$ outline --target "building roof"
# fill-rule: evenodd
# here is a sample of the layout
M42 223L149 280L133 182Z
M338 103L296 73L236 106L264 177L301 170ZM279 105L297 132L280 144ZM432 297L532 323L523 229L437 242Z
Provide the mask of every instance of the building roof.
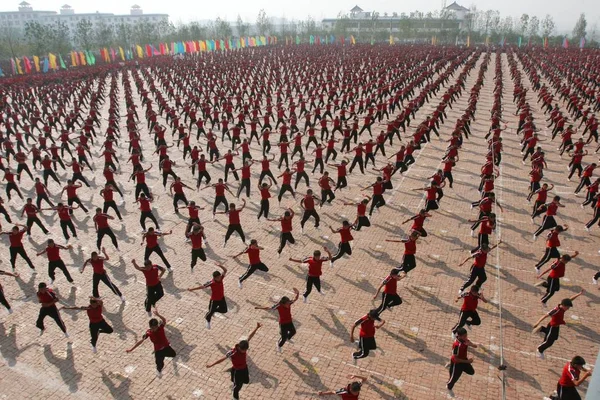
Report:
M460 5L455 2L454 2L445 8L447 9L445 10L458 11L469 11L469 9L464 7Z
M30 6L30 4L25 1L22 2L18 4L21 6Z
M357 5L349 11L354 12L363 12L363 9L362 9Z
M135 4L130 8L135 9L140 9L141 7L139 5Z
M71 6L67 4L64 5L60 8L65 9L71 9Z

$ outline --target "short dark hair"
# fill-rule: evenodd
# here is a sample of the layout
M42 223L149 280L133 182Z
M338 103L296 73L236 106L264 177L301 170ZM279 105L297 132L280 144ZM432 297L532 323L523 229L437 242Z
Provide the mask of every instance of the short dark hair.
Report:
M249 348L249 344L248 340L242 340L238 343L237 347L241 350L247 350Z
M158 320L155 318L153 318L149 320L149 325L151 328L154 327L158 326L159 324Z
M586 364L586 362L584 358L580 356L574 356L571 361L572 366L573 365L577 365L582 366Z

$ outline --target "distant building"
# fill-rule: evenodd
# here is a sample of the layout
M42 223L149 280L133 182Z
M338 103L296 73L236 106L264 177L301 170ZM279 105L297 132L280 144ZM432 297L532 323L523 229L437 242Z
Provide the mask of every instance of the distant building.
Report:
M347 31L352 34L359 34L366 31L386 31L391 35L398 34L406 29L417 34L424 32L459 31L463 29L464 22L469 11L467 8L460 6L455 2L443 9L440 15L444 17L433 17L432 14L415 13L405 14L392 13L392 15L383 15L374 11L365 11L357 5L350 10L348 16L344 20L337 18L327 18L322 20L322 29L329 31L333 31L337 23L344 23Z
M163 22L168 22L169 18L168 14L145 14L139 5L134 5L131 7L130 14L120 15L116 15L112 13L75 13L75 11L70 5L66 4L62 6L59 13L55 11L42 11L34 10L32 6L25 1L19 3L18 11L0 12L0 26L5 26L10 27L18 31L24 31L25 27L28 22L37 22L43 24L53 24L59 21L64 22L72 32L76 27L78 22L87 19L94 25L101 23L117 26L122 23L132 25L143 21L155 24Z

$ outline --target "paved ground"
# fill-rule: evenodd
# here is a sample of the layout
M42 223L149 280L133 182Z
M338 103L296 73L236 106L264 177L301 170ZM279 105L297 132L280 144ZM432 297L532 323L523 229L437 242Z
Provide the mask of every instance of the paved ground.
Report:
M435 140L418 153L417 162L403 177L396 177L393 192L385 195L389 205L373 217L374 227L355 235L354 256L324 270L325 297L311 295L310 304L299 303L292 307L298 335L279 355L274 348L279 332L275 315L253 309L256 304L266 305L304 285L305 270L285 261L289 256L306 257L322 245L336 246L338 238L328 232L326 224L337 228L343 218L354 218L355 208L335 206L322 208L323 228L318 232L309 227L304 237L294 225L297 244L276 258L279 223L256 222L257 202L253 199L241 216L246 234L268 248L262 255L271 272L252 276L241 291L234 280L245 270L245 257L238 262L227 258L244 248L235 236L226 249L220 248L227 222L224 215L211 222L209 208L201 213L209 239L208 255L211 260L225 262L232 274L224 286L231 312L214 319L211 331L205 330L203 316L210 298L206 292L186 293L185 288L207 281L214 268L208 263L189 273L189 246L183 241L184 218L173 214L170 199L155 176L149 182L158 198L154 205L164 231L171 229L177 234L167 237L163 246L176 271L163 279L166 294L158 307L168 320L167 335L179 356L166 366L163 379L157 379L149 342L131 354L124 353L146 330L147 318L142 305L145 294L143 276L130 266L131 258L141 259L139 216L125 172L118 181L126 188L125 225L115 227L124 249L120 255L104 240L111 259L108 272L127 297L126 305L101 286L105 301L106 317L115 329L114 335L100 337L98 354L91 354L86 314L67 311L62 314L72 338L67 341L49 319L47 332L40 338L34 324L38 311L34 290L40 280L46 279L44 258L35 259L40 274L34 278L21 262L22 280L1 279L15 312L8 317L3 311L0 324L1 396L8 399L61 397L78 398L114 398L229 399L230 385L225 363L207 371L205 364L218 358L260 320L264 325L250 345L251 384L242 389L242 399L315 398L316 391L345 386L348 373L368 376L361 399L445 399L446 368L452 342L450 331L458 315L459 305L453 301L469 266L457 267L477 241L469 235L468 219L477 217L468 204L477 198L478 171L483 159L494 75L493 56L478 106L472 140L465 142L455 174L455 189L447 189L440 210L425 225L431 236L419 241L417 267L398 287L405 304L383 315L388 324L376 334L381 351L353 366L350 355L354 348L348 338L352 323L377 303L371 300L381 280L401 259L402 247L382 240L403 235L410 226L399 224L421 207L422 196L409 190L423 185L438 165L446 143ZM592 210L579 208L580 199L572 194L576 182L566 182L566 160L559 159L554 144L542 143L548 154L549 168L545 175L568 207L561 209L558 220L571 226L562 239L564 251L580 250L581 256L570 264L561 290L551 303L576 293L582 287L589 290L567 314L568 325L543 362L533 355L542 337L530 334L532 325L544 312L539 303L542 291L535 287L534 264L544 252L544 240L531 241L534 228L529 219L530 206L526 200L528 169L520 161L510 75L504 55L504 109L509 129L504 135L505 154L497 187L498 199L505 207L497 232L506 244L490 255L485 293L492 302L479 306L483 324L470 332L471 340L482 345L474 354L476 375L463 377L454 389L459 399L499 399L502 392L501 372L497 370L503 348L506 399L537 399L553 390L564 363L577 353L592 362L598 350L600 324L593 310L599 303L598 290L590 284L598 259L598 231L589 234L582 229ZM73 251L64 255L77 282L72 287L60 276L55 285L64 305L85 305L91 292L91 270L81 275L76 271L96 245L92 217L76 210L76 226L83 232ZM349 189L338 196L348 201L360 198L359 188L375 181L374 171L364 176L351 176ZM94 190L80 189L81 196L89 205L102 203L97 185ZM213 192L187 193L201 205L211 206ZM464 94L448 115L449 122L457 119L468 100ZM30 255L43 246L44 237L37 230L27 249ZM467 81L467 93L475 82L479 63ZM422 120L434 107L426 104L416 118ZM3 270L9 269L7 248L1 252ZM289 197L280 206L299 208L298 203ZM57 218L46 213L45 222L50 226ZM183 172L184 181L192 184L190 172ZM214 179L222 173L219 167L211 172ZM444 135L450 134L447 122L441 129ZM13 211L22 206L14 201L9 204ZM120 149L120 159L124 159L127 149ZM63 238L55 226L53 236ZM101 185L102 175L94 179ZM54 194L59 188L51 183Z

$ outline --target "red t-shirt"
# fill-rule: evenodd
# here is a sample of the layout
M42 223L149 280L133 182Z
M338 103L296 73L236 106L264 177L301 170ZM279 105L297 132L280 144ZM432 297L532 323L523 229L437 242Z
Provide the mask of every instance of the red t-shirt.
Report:
M97 258L96 260L90 259L90 262L92 266L94 274L105 274L104 264L104 260L101 258Z
M224 289L223 280L219 281L215 281L214 279L207 283L211 289L211 300L222 300L224 297Z
M453 344L451 361L455 363L457 358L462 359L467 359L468 348L468 344L464 343L457 339Z
M284 324L292 322L291 307L286 307L282 305L278 304L275 304L271 309L273 310L277 310L279 314L279 322L280 324Z
M477 309L479 297L476 295L474 295L470 292L464 292L461 296L463 299L463 303L461 307L461 311L474 311Z
M548 313L548 314L551 318L549 325L553 327L558 326L565 324L564 318L565 310L563 309L559 306L557 306Z
M246 356L246 352L239 351L236 347L227 352L226 357L230 359L232 363L232 369L237 370L242 370L247 368Z
M57 247L56 246L52 247L48 246L46 250L48 261L57 261L61 259L60 256L60 249Z
M22 241L23 235L24 235L26 231L20 231L16 233L10 233L9 235L10 247L19 248L19 247L23 247Z
M93 220L95 221L98 227L98 229L102 229L107 228L109 227L108 222L108 216L105 214L99 214L95 215Z
M561 377L558 383L560 386L567 387L575 387L574 381L579 379L580 375L580 371L573 367L570 362L567 362L564 367L562 373Z
M103 321L104 319L102 315L102 308L101 306L98 306L94 307L90 307L90 308L86 310L90 321L90 323L98 323Z
M360 319L356 321L354 326L359 326L360 324L360 331L359 336L365 338L370 338L375 336L375 320L369 318L367 314Z
M147 286L155 286L160 283L159 274L159 270L157 266L158 265L153 265L151 269L142 271L145 277Z
M240 215L240 210L229 210L229 224L232 225L240 225L240 220L239 213Z
M159 351L169 346L170 344L166 337L164 326L162 323L155 332L148 328L144 337L150 339L154 346L154 352Z
M245 252L248 254L249 260L250 265L258 264L261 263L260 256L260 249L256 248L248 247L248 248Z

